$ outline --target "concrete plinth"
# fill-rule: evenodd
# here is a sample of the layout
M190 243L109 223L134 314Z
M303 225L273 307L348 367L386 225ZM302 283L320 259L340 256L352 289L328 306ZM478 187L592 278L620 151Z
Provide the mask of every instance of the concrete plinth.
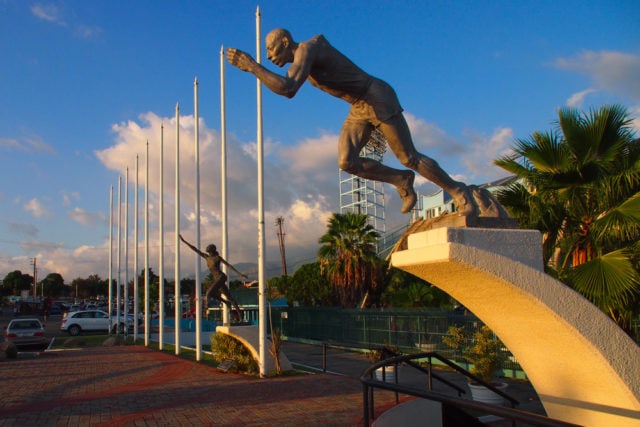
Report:
M466 228L450 228L446 227L409 235L407 249L392 254L391 265L416 275L442 289L469 309L494 331L516 357L533 385L550 417L581 425L596 426L640 426L640 348L607 316L579 294L543 272L540 232L529 230Z
M243 343L246 348L250 351L255 361L259 363L259 326L218 326L215 331L221 333L231 336ZM269 352L269 348L271 347L271 340L266 339L266 343L265 372L270 373L275 371L275 361L273 357ZM280 350L280 364L282 371L293 370L292 365L284 353Z

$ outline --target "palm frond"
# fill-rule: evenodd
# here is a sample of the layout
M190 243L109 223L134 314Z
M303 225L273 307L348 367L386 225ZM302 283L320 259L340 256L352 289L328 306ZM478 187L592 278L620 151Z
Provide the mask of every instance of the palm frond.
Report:
M624 306L633 295L639 291L640 277L630 260L629 251L622 249L605 254L575 268L572 275L572 280L574 288L602 309L607 310L615 306Z

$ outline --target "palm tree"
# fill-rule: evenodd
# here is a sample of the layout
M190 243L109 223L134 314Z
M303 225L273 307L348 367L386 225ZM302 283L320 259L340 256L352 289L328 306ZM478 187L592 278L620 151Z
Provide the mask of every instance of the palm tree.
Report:
M334 213L329 220L327 231L319 240L322 245L319 250L318 254L321 270L330 280L332 289L338 294L342 307L355 307L369 290L375 288L378 282L377 275L381 261L376 255L376 243L379 235L369 223L367 215L348 212L344 214Z
M610 315L618 324L628 331L633 310L637 310L640 279L638 268L640 225L640 139L634 139L631 121L625 108L616 105L603 107L585 114L570 108L560 109L557 129L546 133L535 132L529 139L516 141L513 155L496 159L495 164L516 175L520 180L498 194L498 199L520 222L523 227L538 229L543 233L544 260L549 272L554 273L564 282L573 287Z

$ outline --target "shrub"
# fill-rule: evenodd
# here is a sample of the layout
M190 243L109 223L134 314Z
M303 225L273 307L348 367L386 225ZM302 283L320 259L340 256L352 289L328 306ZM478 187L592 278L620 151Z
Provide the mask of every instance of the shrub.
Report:
M488 326L484 325L471 336L469 336L462 326L451 326L448 330L449 335L443 338L443 343L453 349L455 356L463 355L464 359L473 365L470 372L488 384L495 378L502 367L502 365L506 358L502 350L503 346L500 340L496 338L491 330Z
M4 342L0 344L0 351L4 351L5 355L7 359L16 359L18 355L17 347L16 347L14 343L10 342Z
M213 353L213 357L217 364L229 359L235 360L236 371L254 374L258 372L258 368L257 364L249 350L238 340L226 334L219 333L211 334L211 348Z

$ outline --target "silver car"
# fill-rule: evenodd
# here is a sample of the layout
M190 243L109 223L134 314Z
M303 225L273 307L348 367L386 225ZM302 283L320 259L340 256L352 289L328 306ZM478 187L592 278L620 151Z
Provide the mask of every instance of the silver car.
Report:
M5 327L5 340L14 343L19 350L32 349L45 350L49 345L52 339L45 337L45 330L39 319L35 318L21 318L11 320L9 324Z

